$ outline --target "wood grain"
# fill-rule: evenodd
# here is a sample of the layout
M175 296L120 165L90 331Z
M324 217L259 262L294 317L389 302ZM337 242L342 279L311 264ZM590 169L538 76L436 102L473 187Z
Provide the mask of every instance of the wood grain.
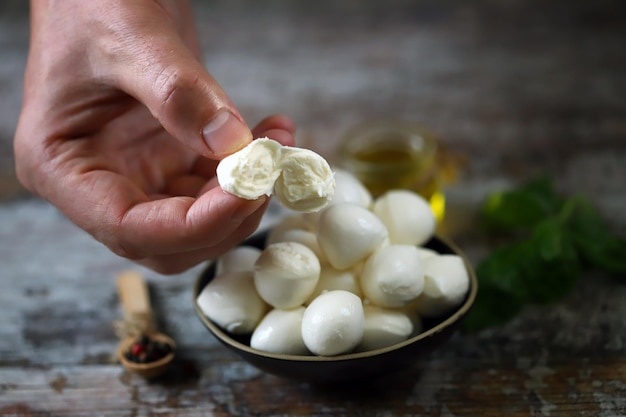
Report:
M476 262L495 246L476 232L475 211L485 194L542 172L554 177L560 191L590 195L616 232L626 235L626 99L626 31L623 24L624 2L600 0L438 2L429 0L283 2L266 0L253 2L194 2L207 67L252 124L269 113L286 112L298 122L297 142L334 160L337 141L348 127L365 120L397 117L415 121L438 133L467 163L456 184L446 189L449 209L444 231ZM26 196L10 173L0 182L0 416L54 417L131 416L481 416L626 417L626 285L614 276L587 270L571 294L548 306L531 306L506 325L473 334L458 333L437 352L415 360L415 367L385 378L337 387L314 386L265 374L235 357L212 338L195 315L191 301L193 284L203 266L168 278L140 268L149 283L158 328L174 338L178 347L175 367L152 383L123 370L112 358L118 343L112 323L124 317L114 282L118 272L138 267L115 256L45 202ZM28 40L28 21L21 7L0 16L0 147L0 172L13 173L11 141L21 102L21 78ZM285 214L273 205L263 225Z

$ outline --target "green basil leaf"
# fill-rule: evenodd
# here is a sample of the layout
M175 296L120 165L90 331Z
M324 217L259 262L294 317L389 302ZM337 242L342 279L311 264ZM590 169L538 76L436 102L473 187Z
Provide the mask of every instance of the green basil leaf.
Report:
M568 220L568 226L574 243L582 258L592 266L600 268L622 277L626 277L626 239L616 235L611 231L609 225L594 206L586 199L579 197L575 209Z
M462 323L465 330L472 331L476 331L484 328L496 326L504 324L510 320L518 314L526 303L511 294L489 285L479 285L479 290L474 304Z
M524 279L529 300L534 303L546 303L557 300L569 292L577 281L581 270L580 260L572 239L560 220L555 217L544 221L535 228L529 239L525 240L523 246L522 261L520 266Z
M567 294L576 283L584 266L594 266L626 278L626 239L615 234L605 220L589 200L581 196L566 198L557 195L550 181L546 177L528 182L512 190L490 194L481 208L481 222L491 230L501 232L527 232L511 234L512 243L498 248L477 265L476 272L479 283L479 290L475 305L469 315L465 328L474 329L501 324L507 321L528 304L542 304L555 301Z
M486 199L481 208L481 221L486 228L494 231L509 232L517 231L533 227L543 219L557 212L562 202L561 198L556 194L550 181L542 177L524 184L516 189L491 193Z
M607 223L588 199L579 196L569 199L564 206L563 212L569 209L569 213L561 213L561 216L568 214L565 219L568 228L577 239L598 240L604 240L608 239L613 235Z
M525 250L525 242L520 242L510 245L501 247L492 252L490 255L478 264L475 271L479 282L479 287L485 286L494 288L506 293L513 294L518 298L525 300L529 300L529 296L524 279L524 272L520 265L520 260L524 258L522 254Z
M534 230L530 238L533 243L534 247L538 252L538 255L545 261L549 261L557 259L562 255L566 245L568 244L561 222L558 219L550 218L540 223Z
M626 278L626 239L618 237L613 237L609 239L600 241L592 241L586 240L578 244L583 257L590 264L622 278Z

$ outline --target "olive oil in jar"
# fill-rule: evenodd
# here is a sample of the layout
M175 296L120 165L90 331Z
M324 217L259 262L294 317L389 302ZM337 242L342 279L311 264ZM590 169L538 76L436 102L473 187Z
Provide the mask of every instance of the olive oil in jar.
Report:
M430 133L414 126L400 123L370 123L353 128L343 139L339 149L339 163L342 168L354 174L376 198L390 189L408 189L418 193L428 200L437 219L441 222L445 213L445 197L442 190L437 161L438 140Z

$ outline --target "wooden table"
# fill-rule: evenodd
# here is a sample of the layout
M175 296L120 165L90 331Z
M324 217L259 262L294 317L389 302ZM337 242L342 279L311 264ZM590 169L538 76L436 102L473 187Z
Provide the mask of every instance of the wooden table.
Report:
M486 193L545 171L555 177L559 190L589 194L618 233L626 234L626 52L626 30L618 15L626 9L619 1L523 1L425 2L300 2L260 1L244 9L239 2L213 6L196 4L208 67L252 123L266 114L285 111L299 123L299 144L315 149L334 162L336 142L347 127L366 119L398 117L413 120L439 133L469 163L456 184L448 190L450 205L448 233L476 263L491 248L476 236L472 213ZM10 156L0 159L0 394L0 416L519 416L626 416L626 284L594 270L585 274L573 292L553 305L528 308L509 324L474 334L457 333L444 347L430 355L416 359L414 367L391 377L331 389L279 378L258 371L224 349L205 329L192 309L192 286L203 265L178 276L166 277L140 269L149 279L162 329L173 336L180 346L176 366L160 380L149 382L126 372L111 358L118 342L111 324L122 317L113 279L118 272L134 265L111 254L46 203L26 196L15 183ZM20 98L19 87L27 37L25 16L18 7L0 16L0 86L3 96L0 143L8 156Z

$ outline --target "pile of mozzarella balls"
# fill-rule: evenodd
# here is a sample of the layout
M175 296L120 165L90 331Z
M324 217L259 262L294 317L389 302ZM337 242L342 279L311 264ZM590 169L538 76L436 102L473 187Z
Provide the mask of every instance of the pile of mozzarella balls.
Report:
M286 217L270 230L263 250L250 246L239 246L215 261L215 276L198 295L197 304L209 319L232 335L251 335L250 346L255 349L279 354L333 356L347 353L367 351L394 345L422 332L422 319L440 317L449 313L461 304L469 288L469 276L463 259L457 255L439 254L422 246L434 235L436 221L428 202L418 194L407 190L392 190L374 199L366 188L351 174L342 170L335 170L336 189L332 201L321 211L314 213L297 213Z

